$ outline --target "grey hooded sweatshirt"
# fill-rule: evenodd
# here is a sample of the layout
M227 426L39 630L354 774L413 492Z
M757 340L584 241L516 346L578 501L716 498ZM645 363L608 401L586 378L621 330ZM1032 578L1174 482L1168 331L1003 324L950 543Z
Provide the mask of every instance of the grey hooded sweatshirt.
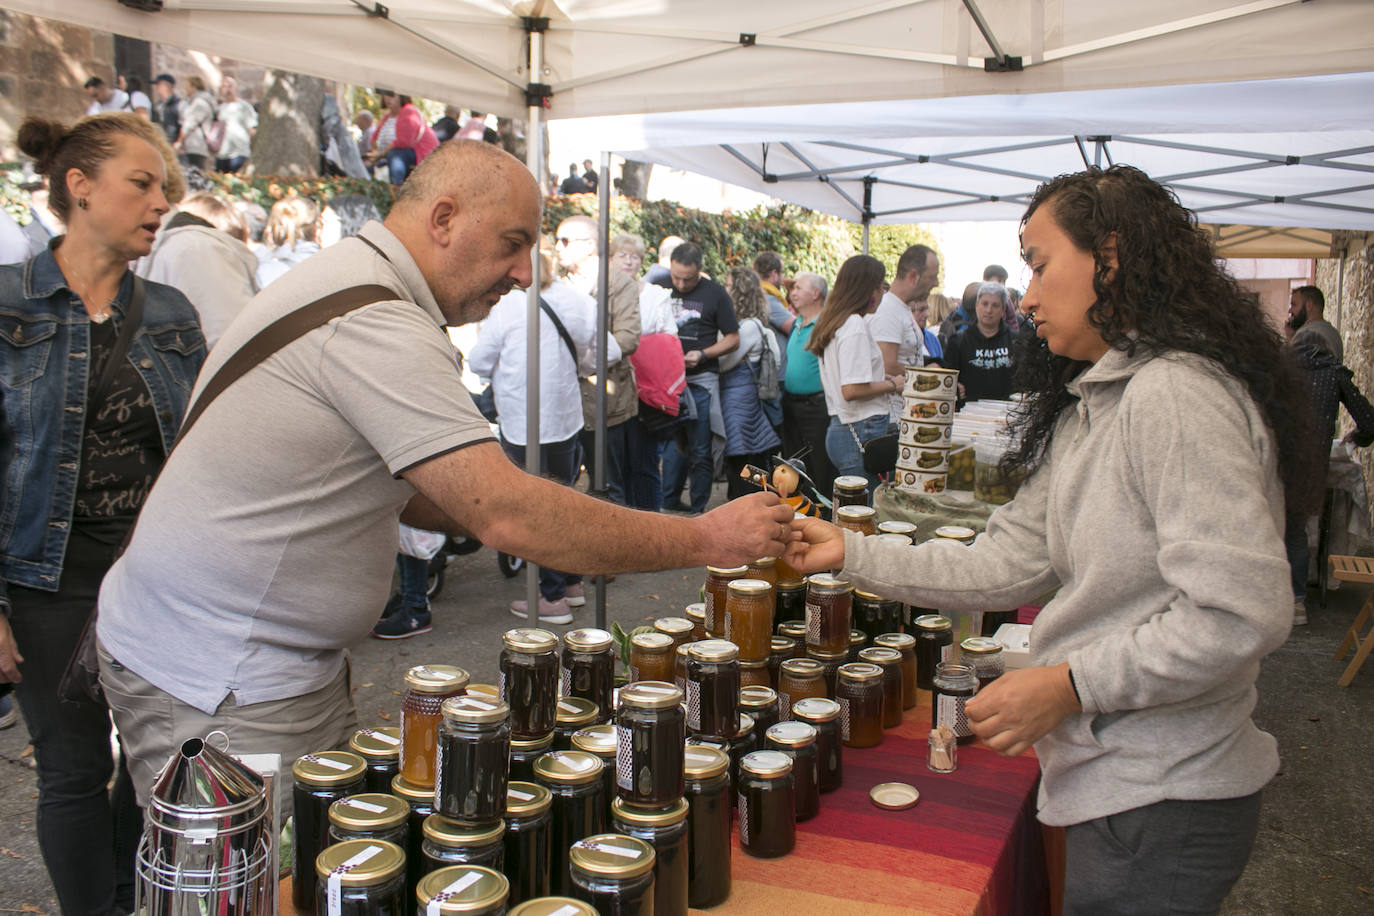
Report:
M912 548L845 533L846 576L859 587L923 606L957 610L1008 610L1059 587L1031 628L1032 664L1069 663L1083 707L1036 743L1042 769L1038 818L1048 825L1070 825L1164 800L1222 799L1248 795L1262 788L1279 768L1276 741L1251 722L1260 660L1285 640L1293 619L1283 534L1285 498L1277 474L1275 445L1265 420L1239 382L1202 358L1186 354L1130 357L1113 349L1069 385L1079 403L1062 414L1049 453L1012 501L992 515L985 533L970 547L938 539Z

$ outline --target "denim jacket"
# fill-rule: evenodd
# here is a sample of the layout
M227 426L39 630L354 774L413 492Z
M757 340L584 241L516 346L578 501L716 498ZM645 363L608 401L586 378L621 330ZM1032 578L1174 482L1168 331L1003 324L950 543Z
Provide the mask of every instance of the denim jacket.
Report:
M84 304L68 286L50 247L23 264L0 266L0 475L0 609L7 610L7 583L48 591L57 591L73 515L87 405L90 324ZM172 446L206 350L196 311L180 291L159 283L147 282L142 325L131 340L127 358L146 383L157 416L164 452ZM132 273L126 272L112 307L122 319L132 293Z

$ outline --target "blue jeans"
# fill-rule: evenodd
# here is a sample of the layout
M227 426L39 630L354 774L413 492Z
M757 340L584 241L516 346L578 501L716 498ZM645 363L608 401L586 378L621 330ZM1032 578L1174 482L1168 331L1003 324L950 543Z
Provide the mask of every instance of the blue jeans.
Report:
M413 149L401 149L393 147L387 153L385 158L389 171L391 184L398 186L402 184L416 165L416 155Z
M662 490L659 459L659 441L649 433L639 418L635 416L627 424L626 440L628 503L632 508L656 512L662 507Z
M560 442L541 444L540 466L541 474L559 483L571 486L579 474L581 465L581 451L579 434L575 434L568 439ZM542 598L546 601L553 602L564 598L567 586L582 583L581 575L562 572L539 566L539 585ZM500 441L503 449L512 462L524 469L526 456L525 446L512 444L502 437Z
M710 495L713 472L713 462L711 449L712 437L710 422L710 390L689 381L688 390L696 406L697 414L688 427L690 455L684 455L681 450L669 445L663 458L663 477L662 500L664 505L680 504L681 492L685 482L690 478L690 510L695 513L704 512Z
M884 413L864 418L847 426L841 423L837 417L831 416L825 437L826 452L834 467L837 475L852 475L868 478L870 495L879 483L878 478L864 470L863 456L855 440L855 434L861 442L886 433L890 424L888 414Z
M240 171L248 161L248 157L244 156L236 156L225 158L217 158L215 162L216 171L223 173L236 173Z
M1310 556L1310 547L1307 535L1306 519L1297 520L1290 519L1286 524L1285 533L1285 545L1290 566L1290 576L1292 591L1296 601L1306 597Z
M396 559L399 581L399 592L402 606L408 608L428 609L428 602L426 594L428 575L428 561L398 552Z

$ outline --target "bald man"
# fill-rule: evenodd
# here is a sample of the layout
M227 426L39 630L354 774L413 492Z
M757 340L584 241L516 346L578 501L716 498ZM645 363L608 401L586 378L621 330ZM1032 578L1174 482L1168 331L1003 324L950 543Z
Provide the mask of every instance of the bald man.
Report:
M376 283L396 294L331 321L280 350L225 390L178 446L144 505L133 541L104 581L99 602L101 679L119 727L140 801L146 803L153 776L184 739L222 728L236 753L280 752L287 786L292 763L300 754L343 745L356 726L344 650L368 634L389 591L399 520L423 528L470 532L491 547L555 568L604 573L711 564L730 567L782 551L792 511L768 493L734 501L697 520L638 512L599 501L521 471L508 461L464 388L444 326L479 321L509 289L528 286L541 213L538 187L521 163L490 143L455 140L442 145L413 172L386 219L299 264L251 302L224 334L200 377L199 388L259 329L329 292Z

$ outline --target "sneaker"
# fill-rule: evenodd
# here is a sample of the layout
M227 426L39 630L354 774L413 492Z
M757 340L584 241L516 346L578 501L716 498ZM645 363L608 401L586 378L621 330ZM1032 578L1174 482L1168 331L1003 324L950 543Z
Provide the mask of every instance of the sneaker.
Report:
M1293 626L1304 626L1308 624L1308 620L1306 611L1305 600L1301 598L1295 599L1294 608Z
M551 602L547 601L541 597L538 604L539 623L556 624L568 624L572 622L573 617L569 603L566 598ZM521 618L528 618L528 603L524 600L512 601L509 607L512 614Z
M13 696L8 694L0 697L0 729L6 729L15 725L18 718L18 714L14 705Z
M586 603L585 590L582 583L566 584L565 591L565 599L569 608L578 608L583 607Z
M379 622L383 621L394 614L401 606L401 596L399 592L392 595L387 601L379 618Z
M372 637L380 639L403 639L431 632L431 612L425 608L415 608L401 607L394 613L374 626L371 632Z

